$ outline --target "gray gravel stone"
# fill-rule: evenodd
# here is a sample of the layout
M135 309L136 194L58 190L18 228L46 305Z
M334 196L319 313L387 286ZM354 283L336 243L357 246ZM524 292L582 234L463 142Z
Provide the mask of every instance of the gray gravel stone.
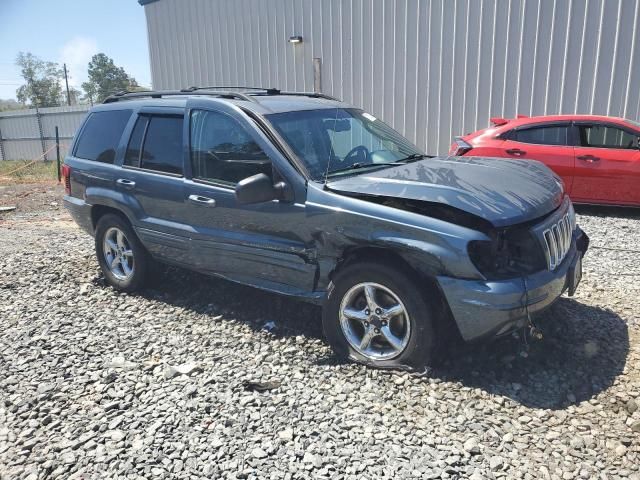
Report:
M0 227L0 478L48 478L305 479L487 479L640 478L640 412L630 404L640 402L640 261L640 219L631 215L603 215L597 210L578 219L591 237L583 281L575 297L562 299L536 320L545 337L525 348L519 339L510 338L485 345L452 345L451 359L423 375L376 370L337 361L322 339L319 309L292 300L175 269L168 269L147 289L133 296L107 288L97 269L92 241L63 216L55 222L44 213L29 218L13 213ZM271 321L276 326L268 331L262 327Z

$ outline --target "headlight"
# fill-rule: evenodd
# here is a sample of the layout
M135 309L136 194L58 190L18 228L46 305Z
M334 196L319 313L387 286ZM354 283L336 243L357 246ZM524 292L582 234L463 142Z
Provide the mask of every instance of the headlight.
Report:
M489 280L497 280L517 277L534 273L543 270L546 264L542 248L530 232L521 228L499 232L491 241L469 241L468 246L468 253L471 260L482 275Z
M568 217L569 219L572 233L575 229L576 229L577 225L576 213L574 209L573 205L570 201L569 204Z

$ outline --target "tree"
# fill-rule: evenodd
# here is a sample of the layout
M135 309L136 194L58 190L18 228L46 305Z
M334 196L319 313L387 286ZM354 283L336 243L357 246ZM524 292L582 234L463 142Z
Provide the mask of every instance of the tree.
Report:
M82 87L86 94L86 98L92 102L100 102L110 95L119 91L128 90L138 87L136 80L127 74L123 68L115 65L112 59L103 53L100 53L93 56L88 66L88 74L89 80L83 83Z
M80 100L81 100L82 92L71 85L69 88L69 97L70 103L71 105L75 105L79 104Z
M97 90L96 85L90 82L83 82L81 86L85 93L85 94L82 98L83 102L93 104L96 98L97 94Z
M25 108L25 106L12 99L0 99L0 111L15 110L17 110Z
M21 74L25 81L25 85L23 85L17 89L16 94L17 100L26 105L28 101L32 106L42 107L59 106L62 98L62 88L61 83L63 78L63 74L62 70L57 63L42 60L30 53L20 52L16 59L16 65L21 68Z

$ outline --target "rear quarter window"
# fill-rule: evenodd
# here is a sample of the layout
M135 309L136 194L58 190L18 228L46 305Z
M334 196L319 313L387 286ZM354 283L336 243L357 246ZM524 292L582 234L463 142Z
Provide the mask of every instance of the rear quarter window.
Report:
M110 110L104 111L94 112L90 114L80 134L74 153L75 157L106 163L114 163L117 147L121 138L127 123L132 113L132 110Z

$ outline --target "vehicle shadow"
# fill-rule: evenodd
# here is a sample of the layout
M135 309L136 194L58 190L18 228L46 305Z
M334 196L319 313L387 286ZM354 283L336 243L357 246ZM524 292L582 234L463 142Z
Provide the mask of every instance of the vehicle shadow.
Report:
M302 335L312 338L322 339L321 312L319 307L297 299L238 284L230 281L175 267L162 266L162 270L154 279L149 287L136 294L143 297L156 300L201 314L209 315L213 317L219 315L239 321L258 331L266 329L276 336L297 336Z
M512 337L481 345L456 344L444 364L434 370L433 375L443 380L458 381L467 386L482 389L490 393L508 398L527 407L546 409L563 409L570 405L590 399L612 385L624 369L629 349L629 340L627 324L620 316L610 310L584 304L568 298L562 298L534 320L543 333L543 340L531 340L527 348L522 339Z
M429 377L445 381L458 382L468 387L479 388L491 394L508 398L527 407L546 409L562 409L573 403L585 401L611 386L624 369L629 348L627 323L613 311L584 304L568 298L561 298L556 304L535 319L544 336L543 340L531 340L527 349L522 339L509 337L487 343L469 344L454 341L442 363L430 371ZM151 286L138 295L213 317L219 315L239 321L257 331L263 330L272 322L269 332L276 337L301 336L323 340L320 308L298 300L170 266ZM337 365L345 363L330 353L327 357L311 359L318 365Z

